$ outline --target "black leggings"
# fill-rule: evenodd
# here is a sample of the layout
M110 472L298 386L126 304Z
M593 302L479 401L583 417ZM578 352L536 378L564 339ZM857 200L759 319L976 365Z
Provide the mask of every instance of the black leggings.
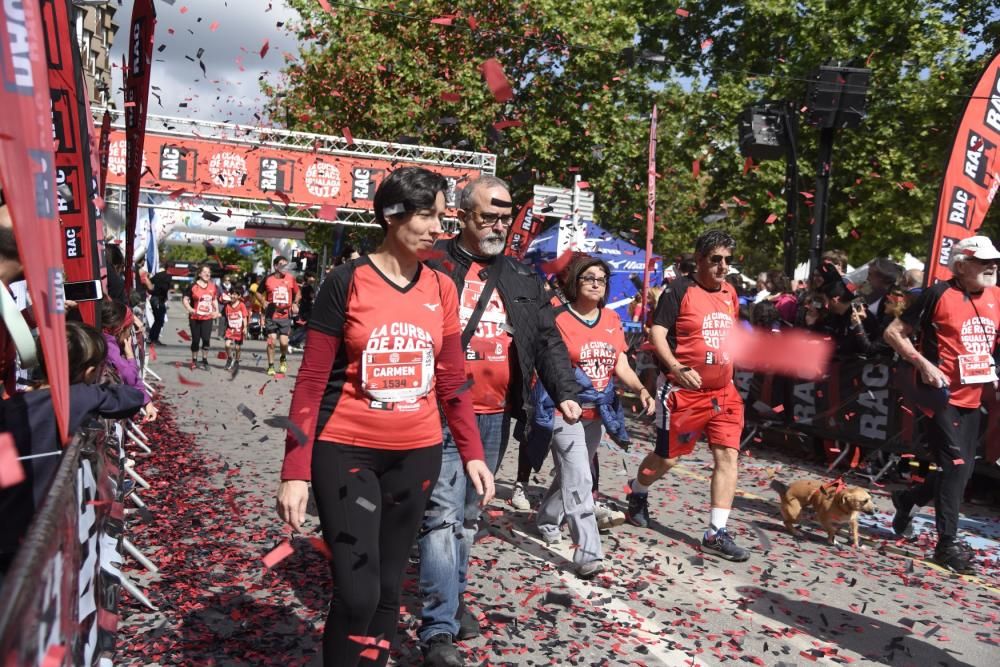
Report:
M210 341L212 330L213 320L209 319L203 320L189 319L191 338L191 347L192 357L196 354L199 349L199 342L201 346L201 349L207 351L210 346Z
M325 666L385 665L389 656L388 648L396 634L402 578L410 551L441 468L441 444L410 450L386 450L318 441L314 448L312 460L312 484L324 538L332 553L333 596L323 638L323 657ZM372 637L370 646L349 637Z
M949 404L936 412L928 422L927 438L938 470L929 473L921 485L913 487L904 493L903 501L921 507L934 500L936 525L939 543L954 542L957 537L961 503L966 485L974 470L979 435L980 409L957 407Z

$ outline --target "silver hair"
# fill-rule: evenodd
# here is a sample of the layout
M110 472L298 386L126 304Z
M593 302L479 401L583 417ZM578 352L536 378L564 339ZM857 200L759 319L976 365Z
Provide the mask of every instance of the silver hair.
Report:
M506 181L490 174L483 174L472 180L460 191L457 204L458 209L468 211L473 205L473 197L477 189L481 187L486 188L501 187L509 191L509 187Z

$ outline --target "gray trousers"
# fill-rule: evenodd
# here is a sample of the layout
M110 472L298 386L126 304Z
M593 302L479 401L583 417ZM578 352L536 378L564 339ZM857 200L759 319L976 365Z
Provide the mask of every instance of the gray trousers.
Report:
M537 512L537 524L541 533L554 536L558 534L563 520L568 524L573 544L577 546L573 558L575 563L582 564L602 559L603 555L594 508L592 485L591 460L599 445L603 434L603 426L600 420L584 420L571 425L566 423L557 412L551 444L554 464L553 481Z

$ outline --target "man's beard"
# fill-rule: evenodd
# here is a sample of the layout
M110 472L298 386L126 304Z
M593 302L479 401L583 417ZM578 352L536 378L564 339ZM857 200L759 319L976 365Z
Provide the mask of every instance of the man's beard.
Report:
M974 276L966 278L962 281L967 291L974 293L982 292L985 289L997 286L997 272L988 275L984 273L980 273Z
M494 233L487 236L480 240L479 244L479 248L482 255L490 257L499 255L504 251L506 244L506 239L504 235Z

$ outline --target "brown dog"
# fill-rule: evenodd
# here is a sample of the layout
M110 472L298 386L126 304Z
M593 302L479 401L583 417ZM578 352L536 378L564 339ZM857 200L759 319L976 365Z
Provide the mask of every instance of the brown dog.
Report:
M802 510L807 507L811 507L815 510L818 521L827 532L830 544L836 544L837 525L846 521L850 523L851 542L856 549L859 545L858 528L858 513L875 514L876 509L869 493L862 488L845 486L840 480L833 482L825 482L813 480L799 480L788 486L776 480L771 482L771 488L779 494L784 523L792 535L798 536L799 532L795 525L800 522Z

